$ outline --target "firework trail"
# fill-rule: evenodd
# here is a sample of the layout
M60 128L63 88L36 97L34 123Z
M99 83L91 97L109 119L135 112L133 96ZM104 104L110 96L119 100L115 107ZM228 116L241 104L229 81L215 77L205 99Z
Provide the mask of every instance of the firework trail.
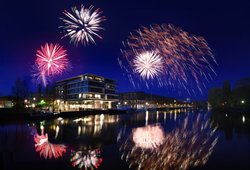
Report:
M102 38L98 33L99 31L104 29L100 26L100 25L102 21L105 21L105 17L101 16L102 12L99 8L93 11L94 7L95 6L91 6L88 8L86 8L82 5L79 11L76 6L72 8L72 13L69 12L65 10L63 13L65 17L66 18L59 18L63 21L64 25L65 26L63 26L58 27L63 29L64 36L62 38L66 37L70 37L71 41L69 42L72 42L77 46L79 42L80 42L85 45L89 44L90 42L95 44L94 36L98 37L98 38L102 39Z
M100 166L102 162L102 158L100 158L100 149L95 149L95 150L77 151L71 150L71 157L70 161L72 162L72 166L74 167L76 166L80 169L84 168L87 169L96 169Z
M179 89L186 89L190 94L191 89L197 89L202 92L202 89L206 87L204 82L211 80L216 73L213 68L213 64L217 64L211 49L203 37L193 35L173 25L169 24L170 25L156 25L148 27L142 27L134 33L131 33L126 42L123 42L124 49L121 49L123 57L119 62L121 68L132 75L133 75L134 79L139 77L142 82L149 84L156 84L149 81L153 78L158 86L167 86ZM155 58L151 60L146 60L145 53L150 58ZM138 63L137 60L142 61Z
M205 165L213 151L213 150L219 138L215 134L216 128L212 128L212 124L203 116L200 115L195 118L194 122L190 117L186 117L183 124L170 132L165 134L163 139L157 147L145 148L138 146L136 142L133 141L134 137L134 133L132 133L127 137L125 135L125 142L122 137L118 140L122 141L120 148L120 150L122 153L121 159L126 161L129 165L130 168L133 167L137 169L142 169L146 170L153 169L153 170L164 169L168 170L169 169L180 169L184 170L189 169L193 167Z
M42 82L45 87L48 83L48 80L53 77L61 74L65 71L69 69L70 67L69 61L67 57L66 50L62 49L64 48L58 44L53 45L52 43L50 44L47 43L43 46L41 46L41 50L37 50L35 65L33 67L33 78L35 78L37 82Z
M32 75L33 81L35 84L39 84L42 83L45 87L47 86L49 81L51 80L47 78L49 77L46 77L46 74L44 72L40 71L38 65L37 66L36 64L32 66Z

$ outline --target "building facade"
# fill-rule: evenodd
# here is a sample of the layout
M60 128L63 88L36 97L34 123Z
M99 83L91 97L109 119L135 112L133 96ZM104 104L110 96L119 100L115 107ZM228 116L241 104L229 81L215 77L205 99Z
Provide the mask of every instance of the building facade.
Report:
M61 111L92 109L110 109L114 107L118 101L118 96L116 93L116 84L115 80L91 74L84 74L78 76L63 80L56 82L56 88L55 86L56 96L57 100L56 101L57 109Z

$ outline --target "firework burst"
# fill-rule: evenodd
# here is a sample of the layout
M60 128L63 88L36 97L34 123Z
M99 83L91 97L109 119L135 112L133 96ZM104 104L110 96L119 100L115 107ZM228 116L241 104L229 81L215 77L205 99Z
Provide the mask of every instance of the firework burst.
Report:
M211 49L203 37L197 36L184 31L182 29L169 24L170 25L155 25L148 28L143 26L134 33L131 33L126 42L123 43L124 47L122 50L123 58L118 61L120 65L128 74L133 79L139 76L144 82L148 83L149 78L156 80L158 86L169 86L178 89L185 89L190 93L190 89L197 89L202 92L202 89L206 87L204 82L211 81L216 74L213 68L213 64L217 64ZM154 51L154 56L158 59L156 63L153 62L149 69L145 69L145 62L141 62L136 64L132 61L138 60L139 54L149 54L148 51ZM149 70L153 70L155 72L149 72ZM156 71L155 68L159 68Z
M43 47L42 45L40 50L37 50L35 65L33 67L33 77L37 80L35 81L41 82L46 86L50 78L63 73L65 71L70 68L69 63L69 61L67 57L66 50L62 49L64 48L58 44L53 45L52 43L50 44L46 43Z
M52 76L60 74L68 67L69 62L67 57L66 50L63 49L63 47L57 44L53 45L51 42L50 46L47 42L44 46L41 46L41 50L37 50L37 55L36 53L37 58L36 61L35 61L38 67L41 72L48 75L49 77L50 75Z
M133 65L135 72L139 73L142 78L145 79L152 79L157 76L161 74L162 73L163 65L163 61L161 57L155 52L152 51L152 52L147 51L137 55L134 59L133 61Z
M60 18L63 22L66 25L58 27L63 29L64 35L62 38L66 37L70 37L72 43L73 42L76 46L80 42L85 45L89 44L91 41L91 43L95 43L94 36L95 36L102 39L102 37L97 33L101 30L103 30L104 29L100 26L101 22L105 20L105 16L101 16L102 12L99 8L93 11L94 6L90 6L89 8L86 8L82 5L79 11L76 6L72 8L72 13L69 12L65 10L63 13L66 18Z

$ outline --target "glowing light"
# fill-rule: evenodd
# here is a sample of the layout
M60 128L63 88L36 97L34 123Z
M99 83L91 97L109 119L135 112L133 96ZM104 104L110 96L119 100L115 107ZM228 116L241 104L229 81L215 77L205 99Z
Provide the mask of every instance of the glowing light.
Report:
M62 38L66 37L70 37L72 42L76 45L80 42L85 45L86 45L91 42L91 43L95 43L94 36L98 37L98 38L102 39L102 37L97 33L104 28L100 27L100 23L105 20L105 17L101 16L102 12L100 9L96 9L96 10L92 12L92 11L94 7L92 5L88 8L86 8L82 5L79 11L76 6L72 8L72 13L69 12L65 10L63 13L67 19L63 18L59 18L64 22L65 26L58 27L63 29L63 30L65 34Z
M243 114L242 121L244 124L245 122L245 116Z
M246 102L243 100L240 102L243 104Z
M95 149L95 150L77 151L71 150L71 157L70 161L71 161L73 167L77 167L76 166L80 169L84 169L82 168L89 169L98 169L102 162L102 158L100 156L100 149Z
M136 146L136 147L140 147L144 149L149 149L156 148L162 144L164 139L164 134L162 128L158 125L156 126L148 126L134 129L133 132L133 140Z

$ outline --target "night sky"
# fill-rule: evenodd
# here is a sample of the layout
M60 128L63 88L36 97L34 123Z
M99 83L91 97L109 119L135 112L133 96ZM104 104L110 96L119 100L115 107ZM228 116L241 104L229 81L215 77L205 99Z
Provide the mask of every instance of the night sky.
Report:
M47 42L58 43L63 46L67 51L72 67L71 71L57 78L59 79L74 76L85 73L91 73L111 78L117 80L119 92L134 91L142 91L180 98L185 98L182 95L178 96L176 92L171 91L167 87L163 88L148 88L134 89L133 87L124 76L116 59L121 56L122 41L126 40L130 32L135 30L142 26L147 26L155 24L171 23L182 28L187 32L204 37L211 47L219 65L216 69L218 76L211 82L207 84L208 88L213 87L220 86L224 80L229 80L233 85L239 78L250 77L250 1L234 0L235 1L225 0L200 0L196 1L188 0L151 0L153 1L145 0L94 0L90 1L82 0L44 0L40 1L32 0L1 0L0 5L0 14L1 18L0 35L0 94L5 95L11 95L11 89L17 77L29 79L31 72L31 65L33 65L36 57L36 50ZM68 38L61 39L60 29L58 28L63 22L58 19L62 16L62 11L66 9L69 11L72 6L80 7L81 3L88 6L92 5L102 10L107 19L101 26L106 29L100 32L104 40L96 39L96 45L91 44L87 46L81 44L77 47L70 43ZM205 91L205 95L191 96L186 96L194 99L205 99L207 91Z

